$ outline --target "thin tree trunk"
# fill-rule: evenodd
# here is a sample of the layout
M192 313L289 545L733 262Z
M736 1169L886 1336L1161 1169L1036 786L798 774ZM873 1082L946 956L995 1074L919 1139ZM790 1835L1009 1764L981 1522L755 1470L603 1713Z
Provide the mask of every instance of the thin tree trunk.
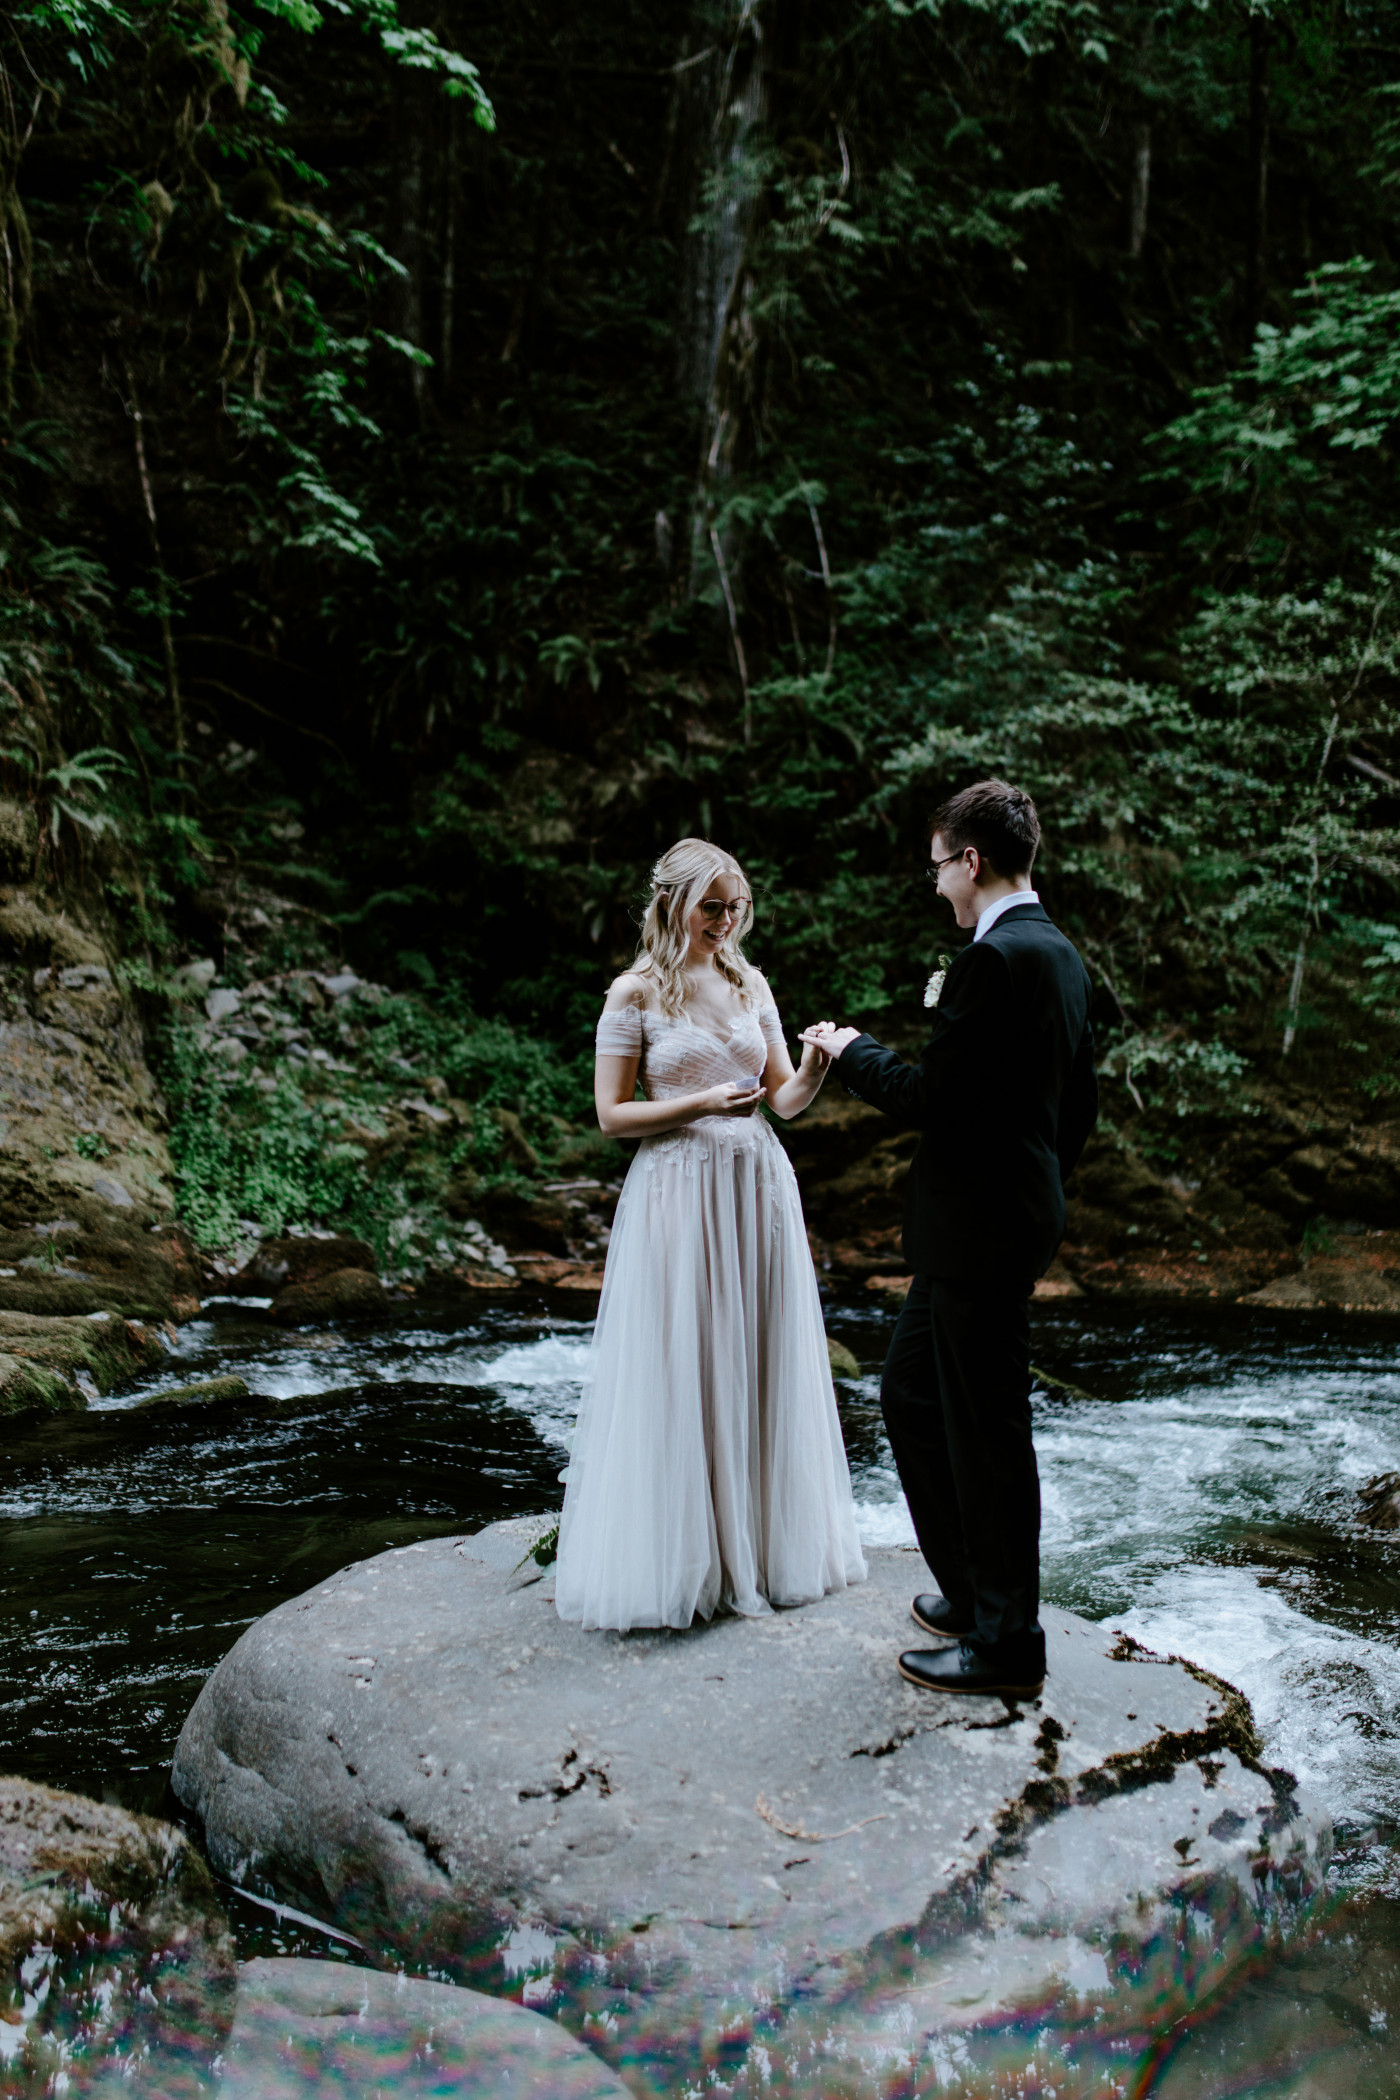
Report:
M1252 343L1263 316L1267 287L1267 215L1270 142L1270 84L1269 69L1271 26L1267 17L1255 12L1249 20L1250 63L1249 90L1249 204L1246 313L1248 340Z
M1152 129L1150 121L1142 120L1134 126L1134 156L1130 200L1129 257L1136 261L1142 256L1147 233L1152 144Z
M692 154L683 251L677 377L682 394L698 411L701 461L691 535L691 595L706 581L719 488L729 479L739 427L740 376L751 331L748 309L749 247L757 217L760 190L755 161L766 113L766 84L757 0L741 0L724 46L678 73ZM726 603L732 603L737 552L732 542L724 547Z
M1320 861L1318 828L1315 820L1311 836L1311 866L1303 919L1298 942L1290 986L1282 1051L1284 1057L1289 1056L1297 1031L1308 942L1315 914L1317 894L1320 884ZM1315 799L1319 797L1340 721L1340 709L1334 709L1327 729L1314 787Z
M457 190L457 104L455 100L447 103L445 113L446 137L444 164L445 207L444 216L439 365L440 390L445 394L451 383L454 350L455 262L458 199Z
M417 350L424 349L424 244L423 219L425 150L419 85L415 77L405 84L402 101L409 125L400 161L399 200L401 259L408 274L401 282L401 323L404 339ZM411 366L411 382L415 404L421 412L425 395L424 367L415 360Z
M156 508L144 437L144 420L130 363L123 359L123 370L127 387L127 411L132 424L136 463L151 547L157 587L157 612L171 713L177 772L183 777L186 746L183 704L170 609L169 582L163 559Z

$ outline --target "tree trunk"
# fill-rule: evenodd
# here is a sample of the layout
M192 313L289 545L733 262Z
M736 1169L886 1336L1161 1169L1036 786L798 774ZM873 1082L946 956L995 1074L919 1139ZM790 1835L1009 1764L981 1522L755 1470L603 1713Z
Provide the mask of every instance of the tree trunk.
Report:
M1152 142L1152 129L1149 121L1143 119L1134 126L1134 155L1130 199L1129 255L1132 260L1139 260L1144 250L1147 231Z
M752 734L748 672L739 621L741 599L738 536L718 525L719 493L731 474L742 419L743 382L754 338L749 306L751 241L757 222L762 180L758 158L768 101L758 0L743 0L720 26L714 45L677 73L689 172L682 243L677 379L682 395L697 412L699 463L691 529L690 595L697 596L713 572L717 575L742 696L745 740Z
M1249 208L1246 308L1247 337L1251 345L1263 315L1267 286L1267 201L1270 137L1270 89L1269 68L1271 29L1267 16L1252 13L1249 24L1250 58L1249 95Z

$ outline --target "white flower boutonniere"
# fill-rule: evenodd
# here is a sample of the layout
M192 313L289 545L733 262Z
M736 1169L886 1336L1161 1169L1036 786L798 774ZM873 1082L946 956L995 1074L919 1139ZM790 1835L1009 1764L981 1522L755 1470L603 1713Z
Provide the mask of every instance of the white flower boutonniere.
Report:
M949 955L939 955L938 966L930 976L926 984L923 997L923 1004L926 1009L932 1009L938 1005L952 959Z

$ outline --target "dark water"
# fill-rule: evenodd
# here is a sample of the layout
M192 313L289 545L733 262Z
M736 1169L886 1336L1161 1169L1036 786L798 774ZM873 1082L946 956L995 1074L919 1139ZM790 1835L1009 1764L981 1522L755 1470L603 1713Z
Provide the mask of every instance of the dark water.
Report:
M1045 1390L1036 1404L1045 1498L1047 1595L1221 1672L1250 1694L1270 1751L1330 1805L1341 1834L1336 1894L1307 1946L1255 1977L1199 2027L1174 2030L1122 2090L1186 2100L1273 2093L1301 2100L1400 2093L1400 1544L1355 1524L1355 1488L1373 1473L1400 1467L1400 1335L1392 1324L1277 1322L1227 1309L1145 1314L1078 1305L1037 1315L1036 1361L1082 1391ZM578 1299L517 1292L491 1300L420 1301L394 1326L339 1336L287 1335L248 1305L213 1305L147 1387L73 1418L12 1436L0 1467L0 1767L149 1811L175 1813L165 1777L175 1739L204 1677L250 1621L356 1557L556 1504L588 1331ZM876 1374L893 1314L882 1300L830 1306L829 1325L868 1371L841 1391L863 1533L876 1544L909 1536L879 1423ZM242 1951L364 1955L302 1921L229 1897ZM143 1411L134 1404L158 1387L235 1369L250 1381L251 1405Z

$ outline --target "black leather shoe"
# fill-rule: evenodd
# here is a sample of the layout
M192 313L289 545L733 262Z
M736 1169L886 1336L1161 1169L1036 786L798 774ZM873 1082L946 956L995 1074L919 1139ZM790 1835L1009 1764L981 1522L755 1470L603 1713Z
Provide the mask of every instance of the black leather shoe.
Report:
M973 1632L974 1628L970 1616L960 1611L939 1593L924 1593L915 1597L911 1606L911 1615L915 1623L924 1631L933 1636L950 1640L960 1640Z
M905 1679L921 1689L967 1695L999 1695L1006 1699L1031 1700L1042 1692L1044 1680L1043 1670L1038 1679L1028 1677L1025 1671L1008 1670L1005 1665L985 1660L965 1641L958 1646L929 1651L906 1651L899 1659L899 1671Z

